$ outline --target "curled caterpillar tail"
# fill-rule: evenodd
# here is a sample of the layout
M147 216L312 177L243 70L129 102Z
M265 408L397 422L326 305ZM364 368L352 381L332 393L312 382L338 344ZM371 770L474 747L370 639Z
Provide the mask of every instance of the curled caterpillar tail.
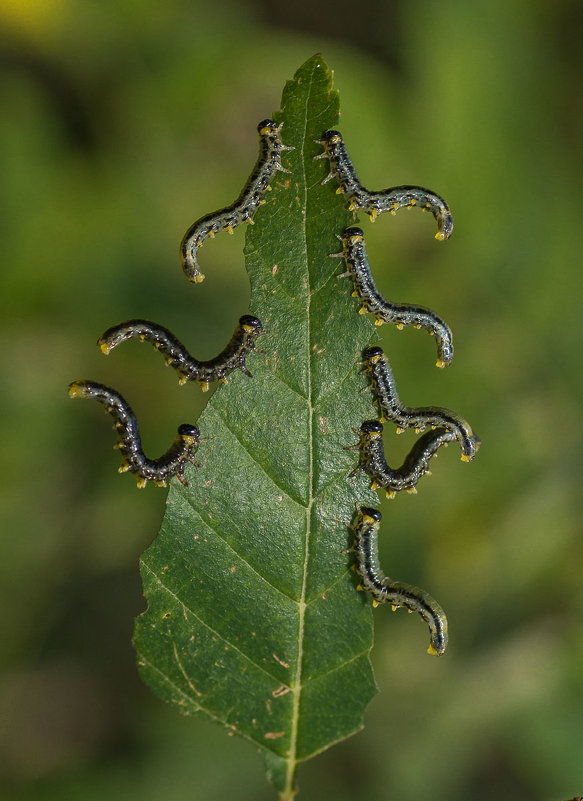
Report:
M388 498L394 498L396 493L404 490L415 495L417 484L422 476L429 473L429 464L432 457L436 456L439 449L457 438L453 431L440 428L427 432L416 441L400 468L391 468L386 462L383 443L383 426L378 420L367 420L361 426L358 447L360 454L360 463L351 475L363 470L371 481L371 489L383 488Z
M108 329L99 339L97 344L106 356L118 345L131 338L137 338L141 341L149 342L164 355L166 364L173 367L179 376L179 383L183 384L189 381L197 381L202 387L203 391L207 390L211 381L226 381L228 375L238 368L247 375L252 376L246 366L246 358L251 351L259 352L255 339L264 332L261 321L252 315L245 315L241 317L230 341L224 350L212 359L204 361L195 359L181 342L166 328L150 321L137 319L128 321Z
M435 337L437 346L437 367L445 367L451 363L454 353L452 334L447 324L430 309L420 306L387 301L379 292L374 281L366 252L363 230L354 226L344 230L341 239L343 249L340 254L345 260L347 270L342 276L351 276L354 286L353 296L358 298L362 304L360 313L368 312L376 316L375 324L391 323L402 329L405 325L424 329Z
M143 488L149 480L160 486L166 486L166 481L174 475L183 486L189 485L183 473L188 461L197 466L194 456L200 441L200 431L195 425L183 424L179 426L175 440L165 453L157 459L148 459L142 449L138 424L132 409L122 396L114 390L104 385L86 380L79 380L71 383L68 391L70 398L91 398L104 405L106 411L114 420L114 427L118 434L118 441L115 447L120 450L123 460L118 472L129 471L135 475L138 488Z
M469 462L474 458L481 443L481 439L473 432L469 423L458 414L446 408L433 406L421 407L409 407L402 404L399 398L393 373L388 359L379 346L366 349L363 353L364 370L370 379L383 419L390 420L401 429L414 428L419 432L428 427L438 428L451 431L457 439L460 447L462 461Z
M263 196L270 187L270 182L277 171L290 173L281 163L282 151L295 149L282 143L280 133L283 123L277 125L274 121L267 119L259 122L258 129L260 144L260 150L257 162L238 198L230 205L202 217L193 223L187 231L180 246L180 254L185 275L192 282L199 283L204 280L204 275L200 270L197 260L197 251L208 237L213 238L220 231L231 233L239 225L245 222L250 223L257 208L265 202Z
M315 140L323 146L324 152L314 157L317 159L326 158L330 161L330 172L322 184L333 178L337 179L340 191L348 197L350 210L363 210L374 221L377 215L384 212L395 214L398 209L418 207L424 211L430 210L436 220L438 227L435 237L439 242L450 238L453 228L453 218L446 202L443 198L430 190L417 186L403 185L379 191L370 191L360 183L353 164L346 149L342 136L338 131L331 130L324 132L321 140Z
M441 655L445 652L448 641L448 627L446 615L440 605L425 591L412 585L401 582L394 582L384 574L380 566L378 551L378 534L382 517L380 511L369 507L359 508L354 528L356 539L354 547L356 555L356 570L360 577L362 589L370 592L373 598L373 605L387 603L391 604L394 610L402 606L419 614L428 625L430 634L430 644L427 652L432 655Z

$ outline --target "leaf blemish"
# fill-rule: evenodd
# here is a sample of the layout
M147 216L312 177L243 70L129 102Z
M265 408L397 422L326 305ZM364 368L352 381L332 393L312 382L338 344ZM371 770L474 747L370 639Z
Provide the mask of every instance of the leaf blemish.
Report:
M283 661L274 653L273 652L272 656L280 665L287 669L288 667L289 669L289 664Z

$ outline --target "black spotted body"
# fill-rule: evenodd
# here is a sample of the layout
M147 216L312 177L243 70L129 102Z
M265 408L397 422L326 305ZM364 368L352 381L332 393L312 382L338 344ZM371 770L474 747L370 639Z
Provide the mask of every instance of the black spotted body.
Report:
M165 356L166 364L173 367L179 375L179 382L183 384L189 381L197 381L206 391L212 381L226 381L228 375L236 369L242 370L246 375L252 376L246 366L246 358L251 351L258 351L255 340L263 331L261 321L252 315L244 315L240 319L231 340L222 352L212 359L204 361L195 359L178 339L166 328L150 321L137 319L122 323L107 330L98 340L99 347L106 354L122 342L134 338L150 343Z
M356 541L354 547L356 555L356 570L360 577L362 589L371 593L374 605L389 603L394 608L405 607L413 612L417 612L428 625L430 633L430 644L427 652L434 655L441 655L445 652L448 641L448 628L447 619L442 608L426 591L409 584L393 581L384 574L380 565L378 553L378 534L382 517L380 511L363 506L359 511L355 527Z
M422 306L387 301L379 292L373 279L366 251L363 231L357 227L350 227L345 230L340 238L343 246L341 254L332 254L344 257L347 269L340 277L350 276L354 284L353 296L357 297L362 303L360 313L368 312L376 316L375 324L390 323L401 329L406 325L424 329L436 338L438 356L437 367L444 367L450 364L454 354L452 334L447 324L431 310Z
M106 386L92 381L80 380L72 383L69 387L69 396L73 398L92 398L104 405L107 412L112 416L118 436L116 447L120 450L122 457L122 464L118 471L123 472L129 471L136 476L138 488L143 488L149 480L160 486L165 486L168 479L175 476L182 485L187 486L184 472L187 462L197 464L193 458L200 441L200 431L195 425L183 424L179 427L175 440L164 454L156 459L150 459L143 452L137 419L127 401L116 391Z
M431 459L441 447L456 440L455 432L444 429L436 429L425 433L416 441L400 467L392 468L387 464L384 452L382 423L375 420L368 420L361 425L359 442L360 462L355 472L362 469L370 479L372 489L380 488L384 489L388 498L394 498L396 493L405 490L410 493L415 493L420 478L427 473Z
M281 165L282 151L294 149L283 144L280 135L282 124L278 125L272 120L264 120L257 125L260 141L260 150L257 162L238 198L231 204L217 211L205 215L193 223L187 231L181 243L180 251L184 272L190 281L200 283L204 278L197 262L197 250L208 237L213 237L220 231L232 232L239 225L245 222L250 223L258 207L264 203L264 193L269 190L271 181L276 171L290 172Z
M383 419L389 420L397 425L400 430L412 428L419 432L428 427L444 429L454 433L460 447L462 461L468 462L473 459L481 443L480 439L474 433L469 423L455 412L447 408L434 406L418 407L408 407L401 403L397 390L395 380L388 358L379 347L370 347L363 352L364 369L371 381Z
M361 210L367 213L373 222L378 214L385 212L395 213L401 208L410 208L417 207L431 212L437 221L438 229L435 238L441 241L450 237L453 229L453 219L446 201L440 196L428 189L419 186L405 185L398 186L379 191L370 191L361 184L343 141L342 136L338 131L331 130L324 133L321 140L316 140L324 147L324 152L314 158L329 158L331 169L324 182L336 177L339 184L339 188L348 198L351 210Z

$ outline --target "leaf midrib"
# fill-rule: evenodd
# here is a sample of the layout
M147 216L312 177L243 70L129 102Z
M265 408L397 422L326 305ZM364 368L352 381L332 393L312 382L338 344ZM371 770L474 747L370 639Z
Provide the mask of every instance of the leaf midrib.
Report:
M305 164L305 147L307 136L308 104L314 81L314 70L312 71L304 108L304 126L301 153L301 161L304 193L302 234L303 238L303 253L307 279L306 306L307 332L306 353L308 368L307 372L308 431L309 455L309 498L306 510L306 526L304 558L301 595L298 604L298 649L296 673L292 688L293 697L292 708L292 719L289 755L287 759L286 778L286 791L288 795L292 793L293 783L297 761L297 745L299 725L299 717L302 682L306 601L305 602L309 556L309 547L311 532L311 519L314 494L313 429L314 410L312 392L311 336L312 332L311 309L311 278L309 269L307 228L308 212L308 185Z

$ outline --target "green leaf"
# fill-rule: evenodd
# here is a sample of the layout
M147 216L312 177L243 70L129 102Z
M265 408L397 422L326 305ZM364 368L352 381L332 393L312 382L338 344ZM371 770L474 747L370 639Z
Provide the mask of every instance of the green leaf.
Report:
M374 327L366 316L358 315L349 280L336 278L344 261L328 257L341 249L335 235L353 221L332 182L321 186L329 163L312 158L322 150L314 140L337 125L339 105L331 74L320 55L305 63L284 89L280 114L283 142L296 150L284 152L283 164L293 172L279 173L247 233L245 252L251 287L251 312L260 318L268 332L259 342L266 354L249 357L253 379L238 373L214 394L198 422L203 436L212 438L199 449L200 468L188 470L189 488L173 482L161 531L140 563L148 609L136 622L135 641L142 676L156 693L186 714L199 714L252 741L264 751L270 778L285 798L292 798L296 765L358 730L375 686L369 659L372 637L370 607L364 594L358 592L349 552L355 503L377 503L365 477L348 478L356 463L356 453L345 448L359 439L353 431L372 410L368 393L361 394L360 353L373 337Z

